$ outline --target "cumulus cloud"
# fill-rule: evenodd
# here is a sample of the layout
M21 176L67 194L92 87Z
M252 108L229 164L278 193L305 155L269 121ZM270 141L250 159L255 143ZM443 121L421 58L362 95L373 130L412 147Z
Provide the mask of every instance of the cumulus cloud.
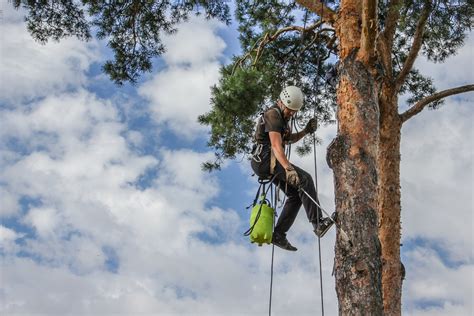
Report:
M225 26L216 20L207 20L201 17L196 17L192 16L189 21L182 24L177 33L170 36L166 36L163 41L164 45L167 47L167 51L163 56L164 61L169 65L193 65L206 64L215 62L217 58L221 57L223 51L226 47L226 43L220 37L215 34L217 30Z
M410 267L411 272L404 286L404 295L409 298L405 307L408 314L413 315L471 315L474 307L472 300L472 277L474 270L474 266L472 262L468 264L464 264L454 267L450 267L445 264L439 254L429 248L417 246L412 250L405 252L406 259L405 264Z
M50 42L45 45L40 45L32 39L22 18L24 14L23 10L14 11L12 3L2 4L2 26L0 52L0 76L2 84L0 86L0 100L4 102L23 102L32 98L46 96L50 94L64 91L84 84L86 80L86 72L92 64L100 59L96 42L85 43L72 38L65 39L60 43Z
M27 313L62 314L72 313L96 315L149 313L192 315L200 314L255 315L266 311L267 304L241 304L245 301L267 301L271 247L256 248L241 237L241 217L234 210L220 208L216 202L221 189L218 177L201 171L200 164L212 157L211 153L196 152L190 149L162 148L155 150L156 156L142 154L148 135L160 131L130 130L113 101L101 99L83 88L84 72L94 59L94 49L87 46L75 50L87 57L77 68L67 60L68 43L42 47L20 34L25 42L10 45L11 49L18 50L17 45L25 45L24 69L38 67L34 58L43 48L51 60L58 60L57 66L51 61L46 69L27 80L15 79L5 96L16 102L1 110L0 122L2 203L2 215L7 224L0 227L2 259L2 288L0 294L0 311L5 314ZM139 89L140 93L151 102L147 113L178 135L190 138L203 131L194 120L209 108L209 86L218 80L219 59L226 45L215 33L220 24L195 18L181 27L177 36L167 39L168 53L164 56L167 67ZM290 311L297 305L299 314L308 314L318 310L313 301L318 289L314 270L316 257L309 260L307 254L314 254L313 243L307 244L308 235L314 238L306 223L301 222L294 236L301 244L301 255L295 257L277 249L275 283L276 311ZM309 291L294 292L309 275L313 275ZM325 275L331 268L331 257L325 259ZM8 18L12 28L19 28L18 19ZM333 283L325 282L325 291L333 292ZM3 69L11 72L8 64L14 57L9 55ZM329 299L329 311L335 311L335 300ZM21 85L22 93L11 92ZM53 68L56 76L48 76Z
M5 25L18 32L18 42L8 34L2 33L11 50L21 51L18 45L25 45L24 55L18 54L25 70L38 68L39 74L32 72L20 77L12 69L13 52L2 56L1 69L13 79L1 93L11 106L0 109L0 184L2 225L0 229L0 253L2 260L0 310L1 314L60 314L103 315L122 314L203 315L260 315L267 312L270 271L271 247L250 245L241 235L242 219L247 216L219 206L223 183L217 174L207 174L200 169L200 163L212 157L211 153L179 148L159 148L147 151L146 140L160 130L130 129L114 101L102 99L80 87L88 79L83 73L97 57L95 48L72 41L42 47L28 39L15 23L21 20L8 13ZM404 305L411 314L421 315L451 313L468 316L473 304L469 300L469 279L462 276L472 274L472 240L463 236L469 229L469 220L461 222L444 210L448 208L457 216L466 217L466 206L472 186L472 150L462 142L464 135L472 133L471 112L455 102L431 119L424 113L403 130L402 196L403 200L404 238L440 241L442 253L448 253L448 260L429 247L418 246L405 251L407 274ZM169 51L164 56L166 67L138 89L139 93L151 104L142 111L179 136L191 139L203 131L194 120L209 108L209 86L217 81L220 58L226 44L215 34L221 25L195 17L182 26L176 35L165 40ZM309 224L302 210L288 237L300 248L296 254L275 249L273 312L277 314L309 315L320 312L317 246ZM332 229L322 241L325 308L327 314L337 314L337 300L331 275L335 233ZM320 195L323 204L329 210L333 208L332 175L325 162L325 149L335 132L334 126L319 131L324 143L318 150L318 170ZM313 170L312 156L294 160L309 171ZM446 234L442 222L447 220L458 233ZM50 60L46 69L36 62L47 53ZM432 210L442 215L428 224L426 218L433 218ZM242 209L251 199L239 202ZM450 132L430 137L441 130ZM429 305L433 299L441 303ZM143 152L154 152L154 157Z
M209 22L201 18L193 18L180 26L177 34L169 37L164 40L167 50L163 57L167 67L156 74L154 78L142 85L139 89L139 93L146 99L150 101L150 108L154 118L157 122L166 124L175 134L188 139L193 139L205 130L197 121L197 117L210 109L210 87L218 81L220 64L218 62L225 48L225 42L215 34L222 25L214 21Z
M2 187L0 187L0 195L2 202L0 205L0 216L6 216L17 213L19 209L18 197L19 198L17 194L9 191Z
M239 217L236 212L210 204L219 194L219 180L200 169L200 163L212 157L212 153L200 153L187 149L160 149L157 157L144 156L133 151L126 143L127 126L120 121L114 105L85 91L50 97L30 104L29 108L3 109L0 124L6 127L1 134L2 144L15 136L16 146L21 147L21 154L2 166L1 177L6 189L24 197L34 197L37 203L33 205L23 204L24 212L10 213L7 218L14 219L32 231L26 235L18 232L16 224L1 229L3 251L1 310L4 314L27 313L46 313L113 314L119 312L127 314L148 313L193 315L202 314L256 315L266 311L266 303L242 305L242 301L255 300L262 302L267 300L271 247L255 248L240 238ZM314 243L307 243L311 230L302 228L294 237L301 243L300 255L295 257L277 249L274 297L279 297L273 309L285 312L296 308L303 315L319 309L313 302L318 292L317 277L314 273L316 257L308 259L308 254L314 254ZM158 168L157 176L146 186L141 188L135 184L148 168ZM311 291L294 291L312 274L312 281L305 284ZM326 257L324 274L329 274L332 266L330 257ZM329 278L325 288L329 294L334 289ZM60 111L66 104L71 109L67 114ZM2 151L13 151L18 147L3 147ZM334 300L329 299L330 309L335 308ZM332 245L328 243L324 251L330 251ZM60 121L54 113L62 113Z
M51 208L34 208L29 211L28 216L25 216L24 221L30 225L35 228L39 236L44 236L53 233L53 232L59 223L58 215L56 210Z
M23 237L22 233L18 233L14 230L6 227L2 225L0 225L0 252L5 254L9 254L13 253L14 254L19 248L16 244L16 240Z
M474 81L474 74L472 70L474 66L474 62L472 58L472 53L474 50L474 36L471 32L465 41L465 45L455 55L450 57L445 63L439 64L435 64L422 57L418 58L415 67L421 69L423 73L434 79L438 89L442 90L468 84L472 84Z
M407 276L404 285L404 308L409 315L471 315L473 310L472 301L472 272L474 256L473 232L473 164L474 158L471 138L474 133L472 122L474 99L474 93L470 92L447 98L443 107L437 111L425 110L405 124L402 131L401 157L402 213L402 241L408 248L402 247ZM474 42L472 33L465 47L443 64L432 64L421 58L416 63L422 72L432 77L438 89L446 89L474 82L473 72L465 71L467 65L472 64L471 52Z
M404 138L402 142L402 201L403 235L405 239L421 237L435 240L440 243L454 260L469 261L474 260L472 250L474 246L472 236L472 203L473 181L472 177L473 165L472 145L466 138L473 134L472 122L468 119L474 113L472 109L473 101L448 100L444 108L437 111L427 111L406 124L404 128Z

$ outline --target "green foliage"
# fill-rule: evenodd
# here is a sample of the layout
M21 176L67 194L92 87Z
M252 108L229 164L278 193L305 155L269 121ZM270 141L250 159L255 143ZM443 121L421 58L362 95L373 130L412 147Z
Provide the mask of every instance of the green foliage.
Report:
M252 68L238 68L233 74L231 65L221 69L221 78L218 85L212 88L212 97L211 101L213 108L211 111L199 117L199 123L211 126L210 138L207 144L216 149L216 160L214 163L208 162L204 167L209 170L219 168L220 164L224 159L233 158L240 152L246 152L250 150L250 145L249 141L254 127L254 120L260 110L260 105L265 103L265 98L268 93L267 88L271 83L272 79L271 73L264 73Z
M431 11L425 27L421 52L428 60L435 62L442 62L447 58L455 54L458 49L463 46L467 32L471 30L473 23L474 6L472 0L456 1L448 1L444 0L432 1L422 0L423 1L404 1L398 26L395 36L394 47L393 52L394 76L398 75L407 58L412 45L418 21L425 6L430 3ZM437 90L433 83L432 79L425 76L416 69L412 69L406 79L401 89L400 93L404 93L408 94L408 104L412 105L418 101L436 92ZM443 104L443 99L430 104L430 108L436 108Z
M335 92L333 88L326 85L322 79L331 66L330 61L337 62L337 55L332 58L325 44L335 34L329 30L318 35L318 29L305 32L286 32L274 40L259 48L262 39L286 27L297 25L306 27L318 21L318 17L312 13L303 11L293 1L257 1L241 0L236 2L236 11L235 16L239 24L240 42L244 55L235 58L232 65L224 67L224 79L213 90L213 110L206 115L214 115L201 123L211 125L210 146L214 148L216 153L216 161L205 166L208 170L217 167L225 158L233 158L238 154L245 154L251 146L252 132L250 124L258 113L278 98L277 94L285 84L296 84L301 86L306 96L306 102L299 118L299 124L316 114L320 122L329 122L335 103ZM426 25L421 52L431 61L440 62L456 52L463 44L466 36L466 31L471 29L473 8L472 1L422 0L412 0L400 2L400 17L395 36L393 53L394 77L398 75L409 54L421 14L427 5L431 10ZM412 104L436 92L432 80L424 76L417 70L411 70L401 89L401 93L409 94L408 103ZM232 67L247 71L255 70L262 74L271 74L273 80L267 83L266 89L254 89L245 98L228 100L218 97L226 93L240 95L236 90L249 88L254 82L235 84L243 77L240 72L232 73ZM389 1L378 1L379 30L384 30ZM307 136L296 150L300 154L310 153L313 139ZM338 8L338 1L328 1L334 10ZM429 106L436 107L443 103L438 100ZM237 118L231 122L230 118L223 119L219 116L229 116ZM232 81L231 76L236 76L236 82ZM227 107L221 104L229 101Z
M420 73L417 69L412 69L409 74L404 84L401 89L400 93L409 93L409 97L407 100L408 105L412 105L426 97L430 96L436 92L432 79L422 75ZM444 102L443 98L430 104L430 108L434 109L440 107Z
M177 23L187 20L191 13L200 14L204 12L207 18L217 18L228 23L230 22L229 8L225 1L213 0L209 1L199 0L175 1L127 0L107 1L85 0L80 1L70 0L14 0L13 4L16 8L23 7L28 13L26 20L28 28L33 38L44 44L50 39L57 40L70 36L75 36L82 40L87 40L91 38L91 29L97 32L97 38L108 40L108 45L114 53L114 59L105 62L103 69L115 83L120 84L128 81L134 84L142 73L152 71L152 59L162 54L165 50L161 40L162 34L171 34L176 31L175 27Z
M90 28L85 16L84 9L76 2L69 0L54 1L46 0L13 0L14 7L17 8L21 6L29 12L26 18L27 28L33 38L41 43L45 43L50 39L58 41L65 37L74 36L82 40L89 40L91 37Z
M316 28L302 32L294 30L283 33L270 41L262 42L275 34L279 30L293 26L308 27L319 22L319 16L304 10L294 1L267 0L263 1L235 0L235 19L238 24L239 38L243 54L234 58L232 64L222 67L220 81L212 90L212 110L198 118L200 123L211 127L208 145L215 150L216 160L205 164L204 168L210 170L218 168L224 160L248 153L251 147L254 122L259 113L276 101L283 86L293 84L300 86L306 96L305 105L299 115L298 123L302 124L315 115L320 123L329 122L336 104L334 87L325 84L324 76L338 59L335 45L326 47L328 42L333 43L335 32L330 27ZM93 0L12 0L14 6L24 8L27 12L26 20L28 29L34 38L43 43L50 39L58 41L67 36L74 36L82 40L91 39L91 31L95 31L98 38L107 40L115 58L105 62L103 69L115 83L135 82L141 74L152 69L152 61L166 50L160 39L163 34L171 34L176 31L176 24L189 18L190 14L204 14L208 18L217 18L230 24L228 1L183 0L179 1L134 0L101 1ZM397 25L392 52L393 60L393 78L398 75L409 55L420 17L427 6L431 9L424 31L421 53L433 62L442 62L457 51L464 43L467 32L472 29L474 5L472 0L402 0L399 7L400 17ZM413 68L404 82L400 92L408 94L408 103L412 104L436 92L432 80ZM378 1L379 30L384 31L390 1ZM311 151L312 137L306 137L298 149L299 154L305 154ZM339 1L329 1L325 4L337 12ZM430 105L434 107L441 105L439 101Z
M474 10L474 2L471 0L456 1L458 0L439 0L433 2L433 8L426 25L423 40L422 53L430 60L434 62L442 62L448 57L456 53L459 48L463 46L467 35L465 30L470 30L473 24ZM414 6L414 10L422 10ZM410 30L410 33L414 31Z
M296 25L307 27L319 21L315 14L303 11L294 2L280 1L236 1L236 18L239 23L240 40L243 51L250 54L235 57L232 64L222 67L222 79L212 92L213 109L205 115L200 117L200 123L212 126L208 145L215 149L216 159L203 165L206 170L218 169L224 159L234 158L238 155L245 155L249 153L253 142L255 120L260 113L276 102L283 87L294 84L301 87L306 97L304 106L298 116L298 123L302 125L315 114L321 122L330 120L335 104L335 94L325 85L324 76L327 69L333 65L324 63L331 55L322 42L334 33L330 31L318 35L317 29L303 33L295 31L287 32L266 44L257 57L257 49L265 35L271 36L280 29ZM313 138L309 135L296 150L300 154L311 153Z

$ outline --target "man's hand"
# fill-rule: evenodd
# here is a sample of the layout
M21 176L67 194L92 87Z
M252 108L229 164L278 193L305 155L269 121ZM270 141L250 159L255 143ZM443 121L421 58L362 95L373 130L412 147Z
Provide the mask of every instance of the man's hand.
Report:
M295 187L298 187L300 184L300 180L298 175L296 171L293 166L289 166L289 167L285 169L286 173L286 182L291 185Z
M317 128L317 123L316 118L311 118L308 122L304 129L304 131L306 134L310 134L315 132Z

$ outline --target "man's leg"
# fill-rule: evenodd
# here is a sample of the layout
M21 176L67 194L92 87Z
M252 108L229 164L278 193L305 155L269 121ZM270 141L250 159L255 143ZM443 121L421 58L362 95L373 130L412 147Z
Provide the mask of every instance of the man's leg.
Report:
M294 222L302 204L297 188L287 184L286 181L286 173L278 162L275 168L275 175L274 184L284 191L286 196L286 201L281 213L275 226L272 243L277 246L286 250L295 251L298 249L291 245L287 239L286 234Z
M319 206L320 204L313 180L310 174L300 168L295 166L295 170L297 171L300 178L300 188L306 192L299 191L300 196L303 205L306 211L308 219L312 223L315 233L318 237L322 238L334 223L334 218L323 217L322 212ZM316 201L318 205L315 204L306 194L307 192L315 202Z
M280 232L278 233L286 234L290 228L293 224L301 207L302 203L300 196L298 193L297 189L291 186L290 185L286 186L286 182L280 180L280 187L284 190L287 197L285 204L279 217L277 223L275 227L275 231Z
M322 213L319 207L303 192L299 191L298 193L306 212L309 221L313 223L317 223L322 217ZM300 187L306 192L319 204L320 204L318 197L313 180L310 174L298 167L294 166L297 172L300 179Z

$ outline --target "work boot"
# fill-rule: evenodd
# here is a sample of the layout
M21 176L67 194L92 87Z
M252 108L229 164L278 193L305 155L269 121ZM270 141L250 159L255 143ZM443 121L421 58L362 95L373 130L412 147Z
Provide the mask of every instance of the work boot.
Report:
M322 238L334 223L335 215L335 213L333 213L331 217L321 218L319 221L319 225L318 225L315 223L313 223L314 228L315 227L314 231L316 235L320 238Z
M279 247L285 250L292 251L296 251L297 249L296 247L292 246L286 237L286 234L282 234L277 232L274 232L272 238L272 242L274 245Z

